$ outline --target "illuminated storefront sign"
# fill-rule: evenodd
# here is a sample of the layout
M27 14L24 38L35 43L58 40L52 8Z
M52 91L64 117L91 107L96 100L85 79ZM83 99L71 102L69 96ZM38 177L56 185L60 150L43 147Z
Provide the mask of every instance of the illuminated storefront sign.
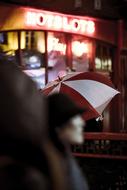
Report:
M39 29L54 30L66 32L69 32L81 34L92 35L95 31L95 22L87 19L85 19L82 17L76 17L59 14L53 13L52 14L45 11L41 12L28 11L26 14L26 26L29 26L34 27Z
M64 43L60 43L59 39L54 37L48 37L48 52L54 51L58 51L62 53L61 54L65 55L66 51L66 44ZM72 44L72 53L77 56L79 57L83 55L84 53L88 54L90 50L89 49L89 44L87 43L77 41L73 41Z
M89 53L89 47L88 43L81 42L77 41L73 41L75 42L72 42L72 50L73 54L79 57L83 55L85 52L86 54Z
M53 51L51 50L55 51L59 51L64 55L65 55L66 49L66 44L60 43L58 38L53 37L49 37L48 40L48 52Z

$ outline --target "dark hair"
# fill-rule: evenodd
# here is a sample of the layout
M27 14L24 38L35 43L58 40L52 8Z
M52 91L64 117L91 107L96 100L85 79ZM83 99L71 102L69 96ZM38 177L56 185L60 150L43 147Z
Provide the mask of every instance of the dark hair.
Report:
M59 157L56 152L53 145L50 141L47 134L47 108L46 99L37 89L35 83L16 66L16 65L9 61L7 57L4 55L0 57L0 81L1 85L0 96L0 189L5 190L40 190L42 189L47 190L42 183L43 179L48 180L48 185L52 184L52 187L47 189L59 190L66 190L64 183L66 186L66 181L64 181L64 174L61 167L61 163L59 163ZM5 160L5 156L9 161L9 162ZM1 159L4 158L2 163Z
M84 108L79 106L67 95L63 93L57 93L50 95L48 98L49 117L49 125L51 128L56 127L60 127L64 125L70 119L76 115L81 114L82 114L87 110Z

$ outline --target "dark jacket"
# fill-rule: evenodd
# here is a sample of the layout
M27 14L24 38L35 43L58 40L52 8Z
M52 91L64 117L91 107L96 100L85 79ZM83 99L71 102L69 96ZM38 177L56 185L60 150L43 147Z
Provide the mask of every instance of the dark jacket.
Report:
M35 146L28 145L28 143L18 143L18 141L13 144L10 140L8 145L6 141L6 143L0 143L0 156L0 189L3 190L60 190L67 190L66 186L66 182L64 177L65 175L61 168L61 163L58 161L60 160L54 148L54 147L50 141L47 141L46 144L43 144L42 148Z
M68 157L69 169L69 176L71 180L70 181L71 186L73 190L88 190L89 188L88 189L88 184L86 179L78 165L75 159L71 156Z
M52 141L58 152L60 156L61 164L62 162L62 167L63 169L66 174L67 178L68 190L87 190L89 189L86 177L85 176L81 170L81 169L78 164L74 157L72 155L70 145L66 144L63 143L58 137L54 130L51 130L50 132L50 136Z

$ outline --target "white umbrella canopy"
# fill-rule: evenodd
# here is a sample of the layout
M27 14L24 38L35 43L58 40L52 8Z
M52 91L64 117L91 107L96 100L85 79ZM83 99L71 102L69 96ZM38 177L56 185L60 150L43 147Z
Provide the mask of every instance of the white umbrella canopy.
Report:
M50 95L50 94L62 92L67 94L78 104L83 107L87 107L88 112L85 113L84 117L86 120L89 119L99 117L102 113L113 97L119 93L114 87L112 83L109 78L104 76L104 75L94 72L84 72L80 73L74 72L76 73L70 73L66 75L63 77L59 77L55 80L47 84L43 90L42 88L42 92L46 95Z

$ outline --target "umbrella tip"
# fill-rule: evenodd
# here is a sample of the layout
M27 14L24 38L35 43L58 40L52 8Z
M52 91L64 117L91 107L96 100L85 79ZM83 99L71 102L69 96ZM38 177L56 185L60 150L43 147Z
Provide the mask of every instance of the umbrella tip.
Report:
M58 79L61 81L66 74L67 74L66 71L62 70L58 73Z
M61 79L63 78L58 75L58 76L59 81L63 80Z

